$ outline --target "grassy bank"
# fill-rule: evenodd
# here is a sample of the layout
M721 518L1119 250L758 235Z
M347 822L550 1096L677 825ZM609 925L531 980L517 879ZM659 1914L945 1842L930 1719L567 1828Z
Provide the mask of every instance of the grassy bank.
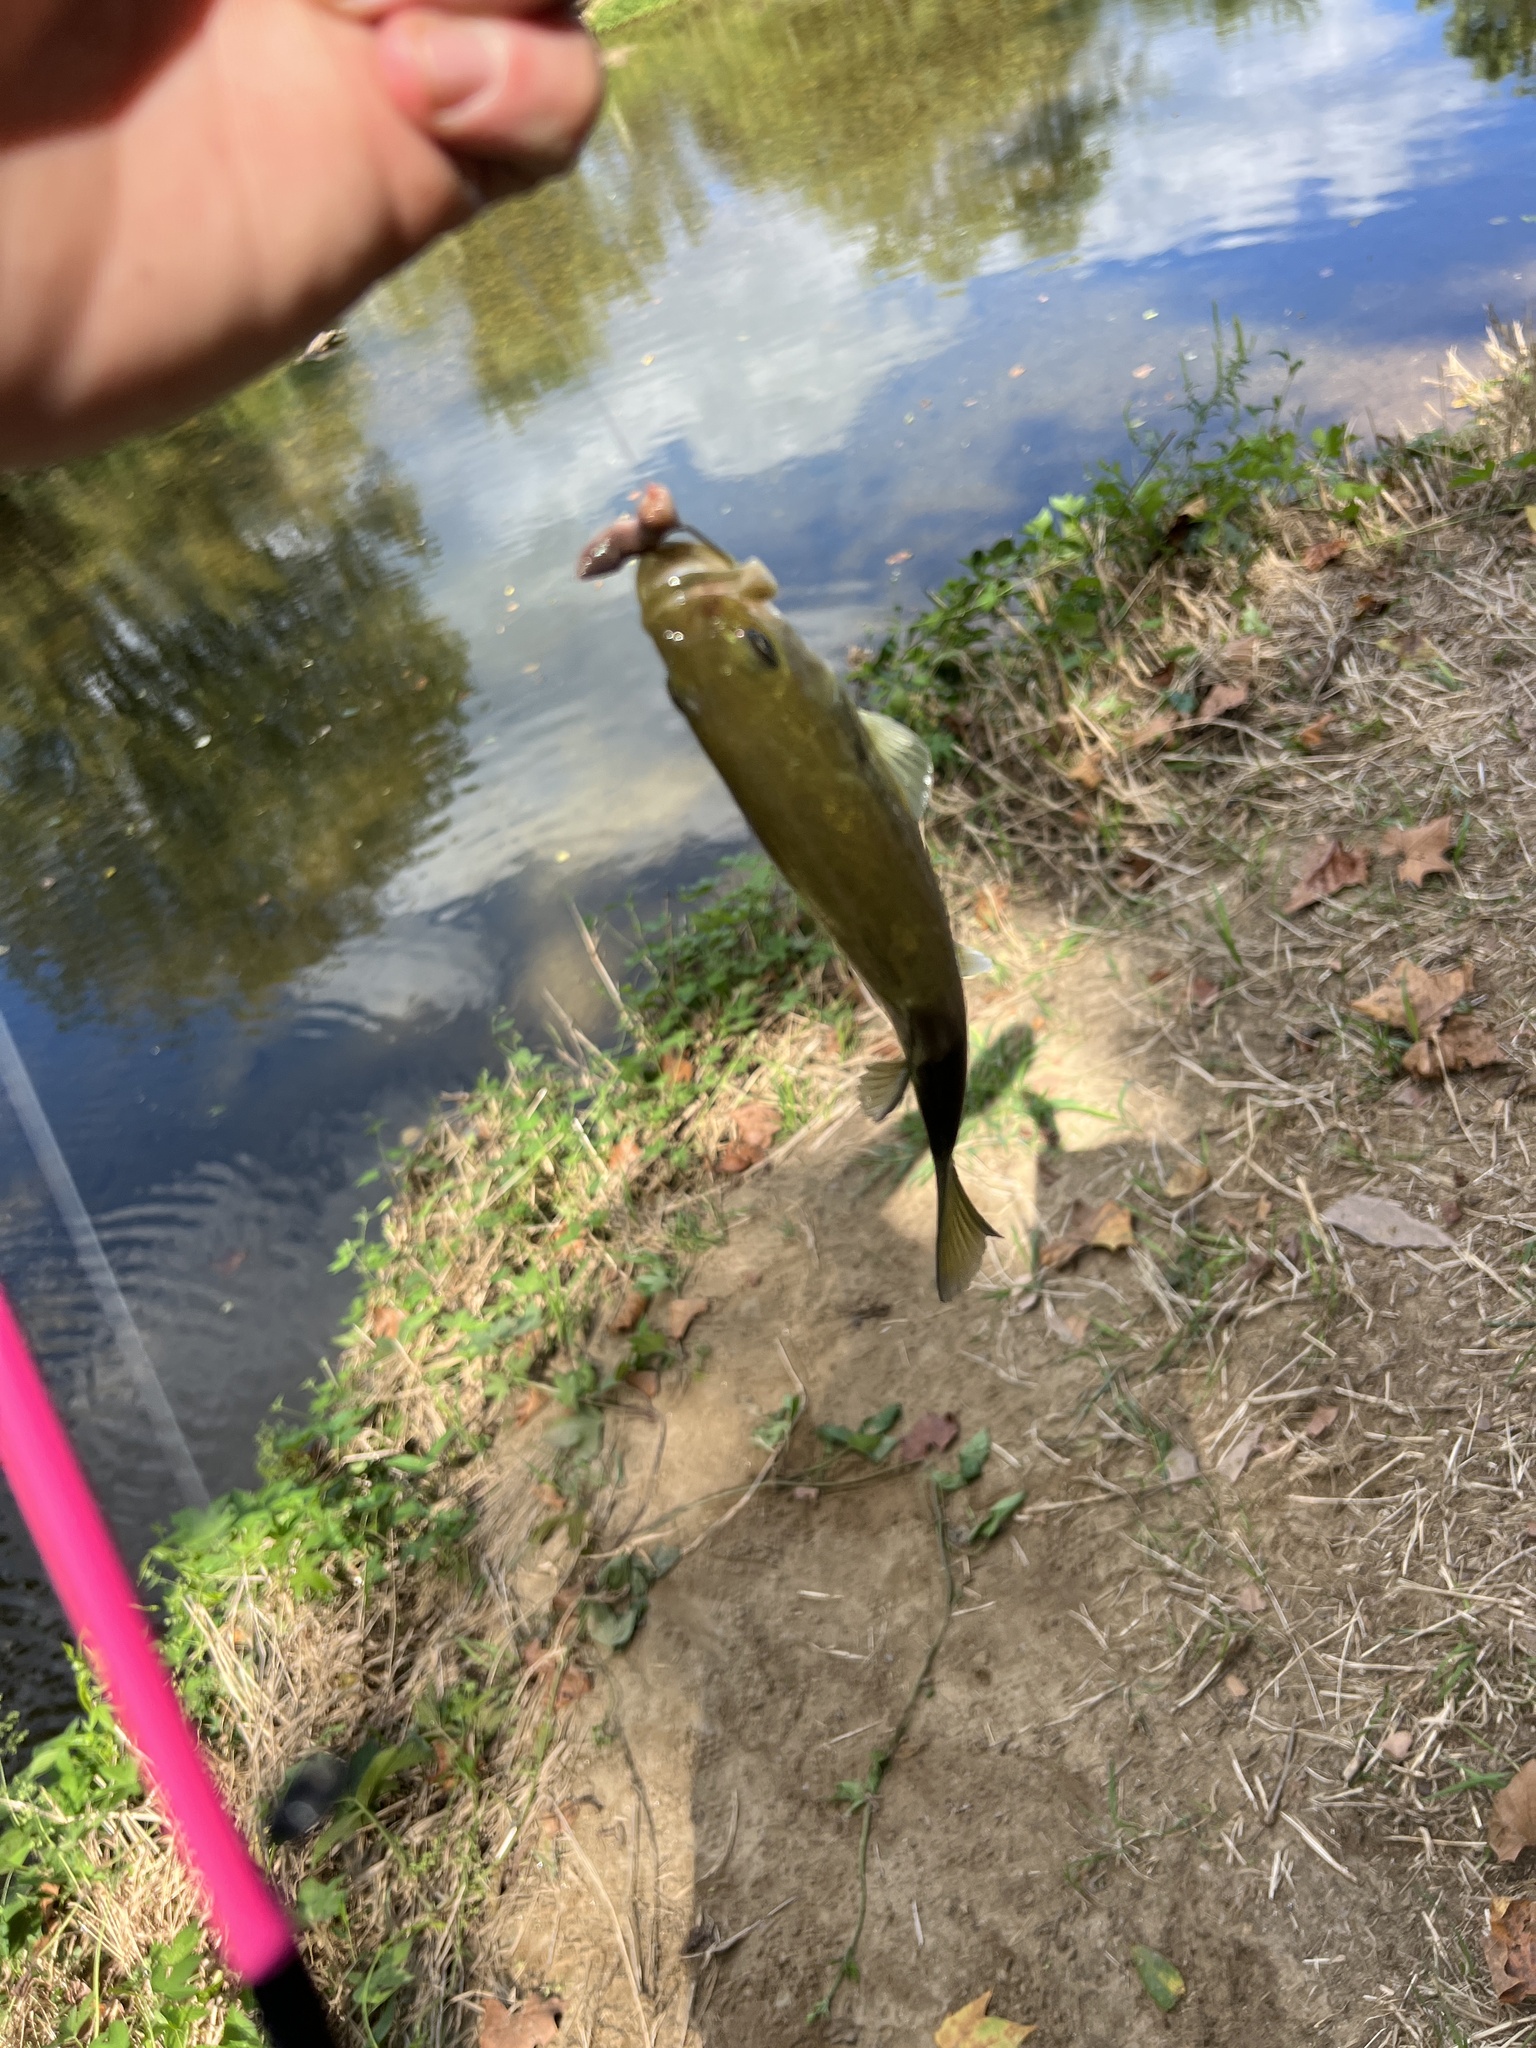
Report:
M254 1832L291 1767L318 1749L349 1760L346 1792L317 1834L270 1854L346 2040L369 2044L455 2041L473 2030L473 1993L507 1986L508 1959L485 1936L489 1904L548 1848L527 1823L591 1664L633 1635L673 1552L612 1532L615 1424L643 1401L644 1375L705 1360L708 1322L689 1330L689 1261L720 1232L720 1193L793 1140L840 1086L861 1022L847 977L759 870L745 869L636 941L608 1052L565 1025L553 1052L509 1044L506 1065L380 1166L358 1234L338 1255L360 1286L337 1367L262 1447L262 1484L180 1524L149 1562L173 1664L235 1808ZM1523 354L1478 391L1475 426L1357 458L1340 428L1304 433L1280 402L1250 406L1240 336L1179 437L1147 446L985 551L865 661L854 681L928 736L940 769L939 831L950 855L1040 880L1113 920L1149 918L1169 899L1238 982L1252 967L1241 899L1271 887L1279 848L1324 822L1418 822L1435 773L1396 767L1394 717L1443 712L1468 686L1478 625L1469 598L1444 633L1396 633L1393 614L1445 567L1425 546L1524 543L1530 381ZM113 1723L83 1677L81 1717L5 1781L0 1835L1 2043L245 2042L257 2036L202 1946L192 1902ZM1214 1295L1244 1255L1234 1238L1219 1260L1169 1251L1171 1300ZM1379 1032L1369 1076L1379 1094L1395 1079L1397 1054ZM1180 1361L1215 1321L1202 1302Z
M324 1829L300 1849L272 1852L346 2039L367 2042L451 2039L459 1993L498 1974L475 1946L480 1909L507 1876L507 1852L567 1705L582 1687L566 1670L578 1640L618 1641L635 1627L662 1554L607 1558L599 1580L586 1567L608 1418L635 1372L665 1369L681 1356L666 1313L691 1254L713 1229L713 1191L803 1124L854 1018L847 983L825 942L805 928L761 865L747 863L636 939L634 986L611 988L623 1036L604 1053L569 1026L553 1055L510 1044L505 1070L452 1104L415 1148L394 1152L369 1181L388 1186L337 1256L361 1281L339 1360L298 1421L276 1424L261 1447L262 1484L179 1522L145 1572L162 1605L167 1653L233 1804L253 1832L290 1767L319 1749L351 1761L346 1793ZM251 2042L258 2035L203 1950L188 1891L114 1724L83 1673L81 1717L12 1772L0 1795L0 1927L5 1933L0 2041ZM508 1608L491 1475L499 1432L531 1425L538 1497L515 1535L561 1561L538 1612ZM604 1333L614 1317L629 1328L617 1346Z

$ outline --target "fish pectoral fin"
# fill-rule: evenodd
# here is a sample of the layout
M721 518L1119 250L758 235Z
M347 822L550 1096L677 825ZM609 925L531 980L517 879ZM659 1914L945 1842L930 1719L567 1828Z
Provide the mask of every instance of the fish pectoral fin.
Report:
M925 813L933 784L933 761L928 747L918 734L885 714L862 710L858 714L867 740L896 782L914 818L920 821Z
M987 1238L1001 1236L976 1210L964 1188L951 1157L939 1179L937 1237L937 1288L941 1300L948 1302L967 1290L979 1271Z
M994 962L980 950L969 946L957 944L955 950L960 973L963 979L975 978L993 972Z
M860 1103L866 1114L876 1121L882 1120L896 1108L905 1092L909 1076L908 1064L904 1059L873 1062L862 1074L859 1084Z

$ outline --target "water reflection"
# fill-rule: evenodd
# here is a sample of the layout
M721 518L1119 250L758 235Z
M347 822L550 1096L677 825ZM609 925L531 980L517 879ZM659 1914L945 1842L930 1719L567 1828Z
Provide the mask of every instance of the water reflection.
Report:
M1536 6L1529 0L1454 0L1445 32L1447 49L1455 56L1468 62L1477 77L1493 84L1509 77L1527 79L1533 75L1533 52L1536 48ZM1436 0L1422 0L1422 4L1434 5Z
M430 547L413 494L357 434L345 381L327 369L277 376L180 431L73 468L12 480L0 488L0 546L7 568L0 608L0 935L8 945L7 971L61 1014L177 1021L204 1004L246 1007L369 923L379 887L408 860L462 760L460 701L468 678L463 640L424 608L416 580Z

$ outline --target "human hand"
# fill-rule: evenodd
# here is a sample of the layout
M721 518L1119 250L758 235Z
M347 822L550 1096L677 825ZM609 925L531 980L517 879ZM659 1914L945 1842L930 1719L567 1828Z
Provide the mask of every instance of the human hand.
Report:
M470 213L482 197L525 188L570 166L601 104L601 64L594 44L573 18L542 0L441 0L432 8L372 0L5 0L0 41L0 465L48 463L187 414L302 343L372 282Z

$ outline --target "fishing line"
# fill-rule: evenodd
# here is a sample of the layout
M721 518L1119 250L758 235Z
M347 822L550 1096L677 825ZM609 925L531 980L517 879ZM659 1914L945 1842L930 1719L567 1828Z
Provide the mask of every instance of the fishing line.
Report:
M209 1507L209 1494L181 1430L106 1253L88 1213L3 1013L0 1011L0 1080L71 1240L77 1258L113 1334L120 1355L186 1506Z
M513 251L507 250L507 261L516 275L538 318L568 363L574 365L575 357L522 262ZM612 434L627 469L632 473L639 472L639 460L597 384L593 370L589 367L585 375L586 388Z

